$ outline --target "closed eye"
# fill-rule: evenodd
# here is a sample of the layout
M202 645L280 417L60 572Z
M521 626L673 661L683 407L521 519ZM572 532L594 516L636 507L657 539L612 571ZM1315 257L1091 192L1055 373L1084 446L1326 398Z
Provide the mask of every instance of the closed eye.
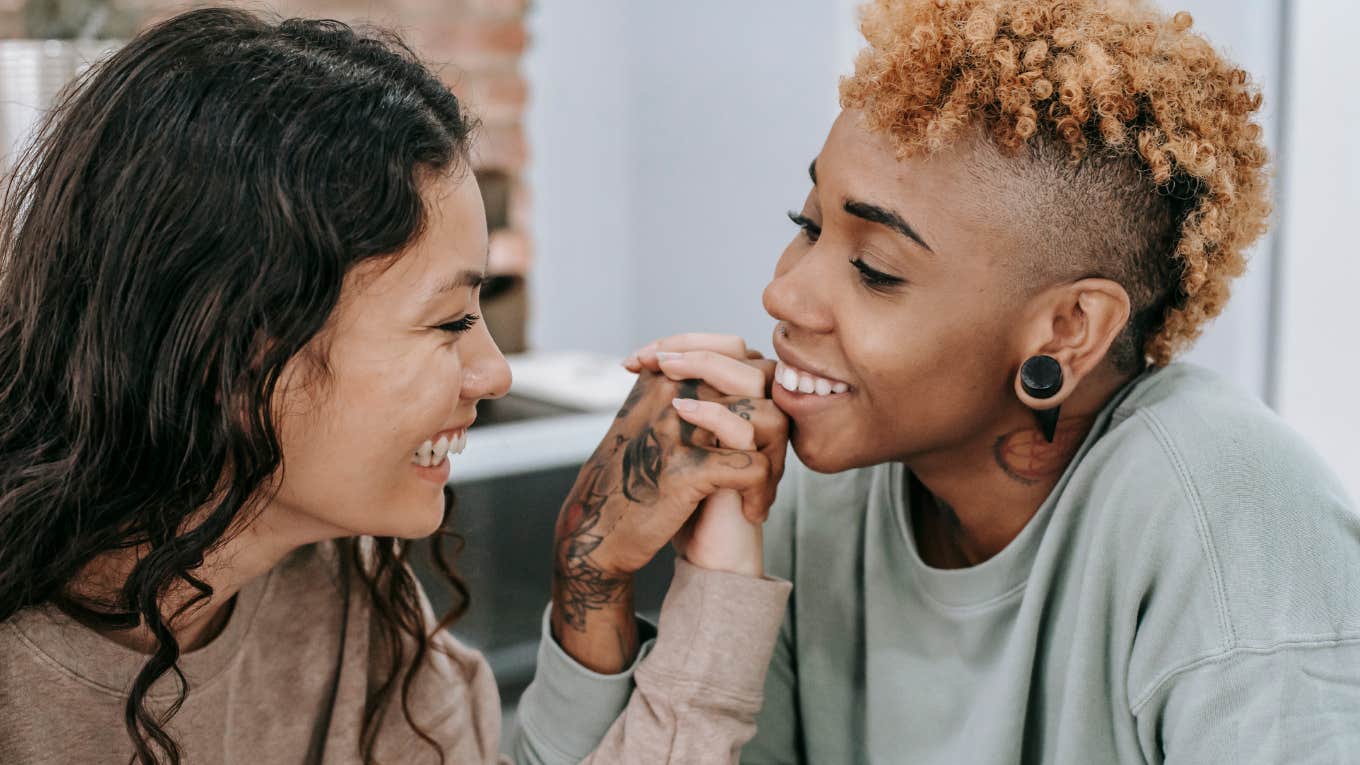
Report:
M468 314L463 317L455 321L442 324L437 326L437 329L457 335L460 335L472 329L480 319L480 316L473 314Z
M801 229L809 242L815 243L819 239L821 232L821 226L808 217L790 210L787 214L790 220Z
M861 281L869 288L884 291L907 283L904 279L881 272L869 266L862 258L856 257L849 262L858 270Z

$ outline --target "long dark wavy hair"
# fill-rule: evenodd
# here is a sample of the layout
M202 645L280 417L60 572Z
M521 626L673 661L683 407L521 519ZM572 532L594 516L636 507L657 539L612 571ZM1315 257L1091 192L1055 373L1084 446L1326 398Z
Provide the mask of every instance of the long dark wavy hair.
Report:
M449 91L399 39L382 32L358 32L337 21L268 20L237 10L203 8L151 27L67 89L5 184L0 241L0 622L27 607L50 603L99 628L120 629L147 624L157 643L126 699L125 723L139 763L179 763L182 754L165 727L189 692L162 600L176 585L194 588L190 608L213 592L194 572L210 552L240 530L269 498L282 457L271 400L283 369L320 331L336 305L346 271L365 259L396 255L421 234L428 214L419 189L426 174L464 172L473 123ZM341 564L361 580L374 609L389 670L366 699L361 753L371 763L378 729L398 692L406 722L432 747L436 742L413 721L407 698L432 642L408 560L412 544L391 538L340 540ZM74 592L73 583L86 566L103 554L136 547L141 555L117 596L93 600ZM430 538L433 559L454 591L454 607L435 628L443 629L467 609L467 592L444 551L453 503L446 489L444 526ZM147 690L169 672L179 679L178 699L166 709L148 708Z

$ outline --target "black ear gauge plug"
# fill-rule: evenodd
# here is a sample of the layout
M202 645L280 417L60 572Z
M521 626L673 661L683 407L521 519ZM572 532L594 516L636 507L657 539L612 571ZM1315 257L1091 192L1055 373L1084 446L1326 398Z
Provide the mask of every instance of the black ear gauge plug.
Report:
M1037 355L1026 360L1020 370L1021 386L1026 393L1036 399L1044 400L1054 397L1063 387L1063 377L1061 365L1053 357L1045 355ZM1048 442L1053 443L1059 418L1060 406L1047 409L1035 409L1034 411L1044 437Z

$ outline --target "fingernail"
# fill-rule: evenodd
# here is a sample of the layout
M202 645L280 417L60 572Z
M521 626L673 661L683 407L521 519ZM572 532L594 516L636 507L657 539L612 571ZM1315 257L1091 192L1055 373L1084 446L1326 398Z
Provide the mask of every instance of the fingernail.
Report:
M692 399L685 399L677 398L672 401L674 407L680 411L689 412L697 411L699 405L697 401Z
M656 354L659 361L663 362L676 360L682 357L684 353L658 351Z
M622 361L621 364L624 368L629 369L638 366L640 362L637 356L632 356Z

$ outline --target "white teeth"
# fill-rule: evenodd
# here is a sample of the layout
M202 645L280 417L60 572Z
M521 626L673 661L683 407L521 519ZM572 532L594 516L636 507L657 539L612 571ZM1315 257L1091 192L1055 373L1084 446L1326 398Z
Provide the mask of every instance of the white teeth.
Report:
M846 383L825 379L801 371L780 362L776 365L775 380L782 387L791 392L824 396L848 392L850 386Z
M462 453L466 447L468 437L466 428L449 435L441 435L437 441L426 440L413 454L411 460L413 464L424 467L438 466L444 463L448 458Z

